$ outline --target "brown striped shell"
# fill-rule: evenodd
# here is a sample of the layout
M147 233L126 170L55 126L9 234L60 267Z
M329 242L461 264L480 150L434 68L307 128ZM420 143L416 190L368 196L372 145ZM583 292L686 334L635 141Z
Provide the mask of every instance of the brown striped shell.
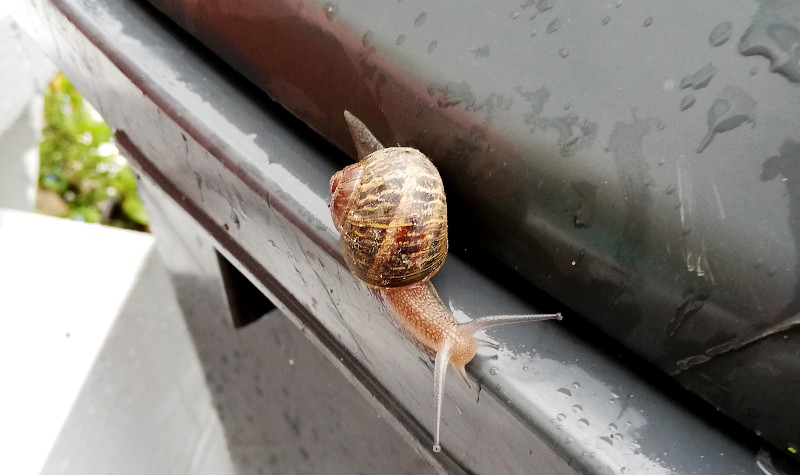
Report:
M331 200L329 204L335 225L340 234L340 240L347 266L363 282L376 287L401 287L430 279L443 264L448 249L446 202L442 182L437 170L424 154L413 148L392 147L375 151L359 162L337 172L331 179Z

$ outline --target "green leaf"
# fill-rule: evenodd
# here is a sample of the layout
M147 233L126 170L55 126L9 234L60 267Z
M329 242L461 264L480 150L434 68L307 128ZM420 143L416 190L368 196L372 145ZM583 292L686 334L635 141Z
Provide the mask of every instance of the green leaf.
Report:
M40 146L40 187L58 193L68 204L68 216L90 222L100 222L103 218L104 208L114 203L120 203L119 207L111 212L107 224L133 229L147 230L148 221L144 209L136 192L136 182L132 172L110 145L113 140L113 131L106 123L98 119L98 115L63 75L58 74L50 83L45 93L44 102L45 125Z

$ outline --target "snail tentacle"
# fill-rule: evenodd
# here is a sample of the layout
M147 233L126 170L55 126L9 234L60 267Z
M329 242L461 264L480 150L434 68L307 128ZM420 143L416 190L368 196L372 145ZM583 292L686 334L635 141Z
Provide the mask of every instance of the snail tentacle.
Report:
M562 320L561 312L553 314L537 314L515 315L499 315L479 317L469 322L459 324L459 327L469 335L473 335L478 331L487 329L496 326L517 323L550 320Z
M434 366L434 395L435 409L434 432L434 441L432 449L435 452L441 452L440 437L440 428L446 373L454 343L451 339L445 339L436 354Z
M454 368L457 372L462 378L466 384L468 388L472 388L474 386L473 385L465 370L465 366L454 366Z
M365 124L351 113L345 110L344 116L355 145L358 159L361 160L370 154L385 147L381 143L366 126Z
M480 338L476 338L479 347L489 348L491 349L498 350L500 349L500 345L491 341L482 339Z

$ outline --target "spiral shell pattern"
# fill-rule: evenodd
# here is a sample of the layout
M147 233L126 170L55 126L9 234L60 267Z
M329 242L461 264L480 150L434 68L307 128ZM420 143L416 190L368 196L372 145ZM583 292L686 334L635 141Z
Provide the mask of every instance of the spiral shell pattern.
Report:
M377 287L401 287L428 280L439 270L447 254L447 211L443 185L438 171L425 155L413 148L392 147L376 151L359 162L337 173L331 180L332 198L330 205L336 227L340 232L342 248L347 265L358 278L369 285Z

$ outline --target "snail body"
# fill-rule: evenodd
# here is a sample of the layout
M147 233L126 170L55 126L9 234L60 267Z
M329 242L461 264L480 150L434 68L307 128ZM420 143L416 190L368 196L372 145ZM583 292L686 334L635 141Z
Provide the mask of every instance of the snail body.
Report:
M403 332L428 354L435 357L434 370L434 394L436 413L434 424L433 451L440 452L440 424L445 377L448 364L452 365L468 386L472 386L464 367L472 359L480 346L496 346L473 337L476 332L497 325L562 318L561 314L523 315L499 315L479 318L465 323L458 323L441 301L429 280L443 265L447 252L447 214L444 190L438 171L426 156L416 149L405 147L384 148L361 121L345 110L345 116L361 160L337 172L331 179L331 199L329 203L334 224L339 233L344 260L351 272L381 297Z

